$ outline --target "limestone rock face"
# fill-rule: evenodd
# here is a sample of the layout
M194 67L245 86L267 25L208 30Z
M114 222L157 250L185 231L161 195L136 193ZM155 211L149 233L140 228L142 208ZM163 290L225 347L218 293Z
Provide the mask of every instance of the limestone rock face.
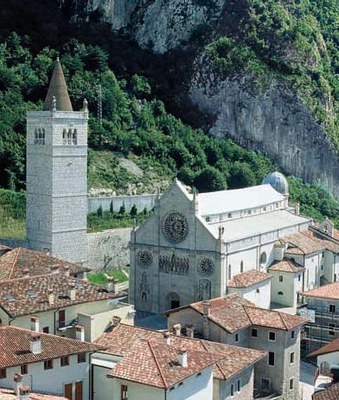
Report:
M214 117L214 124L210 130L210 134L219 138L230 137L241 145L250 149L259 149L275 161L289 173L301 178L308 182L317 182L328 187L331 192L338 198L339 194L339 158L333 146L326 137L323 128L316 123L310 112L304 105L288 88L285 84L275 81L268 85L262 87L253 81L253 77L244 75L230 79L213 73L205 59L201 58L196 64L195 72L191 81L190 96L193 102L203 111Z

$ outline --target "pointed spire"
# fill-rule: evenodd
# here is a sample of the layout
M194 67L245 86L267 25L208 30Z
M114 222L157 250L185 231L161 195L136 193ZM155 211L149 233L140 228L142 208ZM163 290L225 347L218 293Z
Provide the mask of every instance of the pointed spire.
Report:
M53 101L54 96L56 100L56 107L58 111L73 111L72 105L68 94L67 87L62 69L60 62L59 57L57 57L53 73L45 100L44 106L43 110L51 110Z

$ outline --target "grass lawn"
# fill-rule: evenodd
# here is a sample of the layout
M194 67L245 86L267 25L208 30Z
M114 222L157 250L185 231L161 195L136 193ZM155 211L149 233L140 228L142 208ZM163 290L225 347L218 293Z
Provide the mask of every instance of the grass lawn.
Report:
M10 216L8 212L4 207L0 205L0 237L10 239L24 239L26 234L25 227L25 219L16 219Z
M87 275L87 277L89 282L97 284L104 285L106 284L106 277L104 272L100 272L96 273L92 272ZM113 277L118 280L119 283L122 283L128 281L128 278L124 273L122 268L115 268L110 270L106 271L106 274Z

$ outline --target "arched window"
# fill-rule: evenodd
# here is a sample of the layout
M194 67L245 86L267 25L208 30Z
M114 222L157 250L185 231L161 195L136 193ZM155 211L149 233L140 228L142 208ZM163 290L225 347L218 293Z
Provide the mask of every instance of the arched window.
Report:
M172 292L168 294L167 297L170 309L179 308L180 306L180 298L178 294L174 292Z
M228 269L228 279L229 281L232 277L232 269L231 264L229 264Z
M72 143L73 145L77 145L77 131L75 128L73 132Z
M240 266L240 272L243 273L243 261L241 261Z
M70 145L72 144L72 131L73 130L69 129L67 135L67 144Z
M280 291L276 294L281 295L283 295L283 293L284 292Z
M66 145L67 143L67 133L66 129L63 129L62 137L63 143L63 145Z
M262 252L260 256L260 264L265 264L267 260L267 257L266 252Z

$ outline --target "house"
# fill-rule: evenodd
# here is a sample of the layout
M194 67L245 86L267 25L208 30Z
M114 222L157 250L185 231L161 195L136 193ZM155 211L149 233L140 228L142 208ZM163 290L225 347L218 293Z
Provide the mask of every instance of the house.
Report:
M305 326L302 336L301 349L302 347L302 355L306 355L313 352L328 343L339 337L339 282L335 282L300 293L304 299L305 305L298 310L301 315L309 315L312 319Z
M263 308L270 308L271 304L271 276L267 273L253 269L234 276L227 284L227 294L236 293L255 304L257 306Z
M0 326L10 325L41 332L74 338L78 335L85 335L84 340L93 341L110 326L113 316L121 317L125 322L133 323L134 316L133 307L125 302L127 293L121 292L114 292L114 287L105 287L88 283L60 273L53 273L49 275L43 275L25 278L19 278L0 282Z
M253 400L254 367L259 360L266 356L265 352L201 340L190 337L183 337L177 330L175 335L148 329L131 326L117 322L111 331L104 334L94 342L102 349L93 354L91 359L92 365L94 400L103 400L111 398L112 393L116 393L116 400L127 399L155 399L159 398L182 399L222 400L226 399ZM187 366L182 365L183 358L187 360L183 363ZM183 356L183 350L188 354Z
M90 343L80 341L32 331L11 326L0 327L0 387L13 390L17 393L24 387L28 387L27 391L63 396L68 399L85 400L89 399L89 362L90 354L97 350L97 346Z
M274 245L279 238L308 229L311 220L296 214L288 205L288 184L286 178L278 172L269 175L262 185L241 189L219 191L199 194L176 179L165 193L157 199L154 212L141 226L132 231L130 245L130 302L134 304L137 311L156 314L201 300L227 295L227 284L234 276L254 269L265 272L274 260L275 251ZM254 298L258 288L254 286Z
M339 384L335 384L324 390L320 391L317 392L312 395L312 400L338 400L339 398Z
M205 339L248 348L261 350L267 352L268 356L257 363L255 370L255 388L262 391L286 395L294 399L298 399L299 381L300 330L305 321L302 317L257 307L252 303L236 294L224 296L207 301L198 302L166 312L169 328L178 325L185 328L193 326L196 333Z
M85 278L87 272L89 272L89 269L79 264L68 262L52 256L44 252L35 251L18 247L20 248L9 249L5 254L0 257L0 280L6 280L32 276L49 274L59 272L81 279Z

